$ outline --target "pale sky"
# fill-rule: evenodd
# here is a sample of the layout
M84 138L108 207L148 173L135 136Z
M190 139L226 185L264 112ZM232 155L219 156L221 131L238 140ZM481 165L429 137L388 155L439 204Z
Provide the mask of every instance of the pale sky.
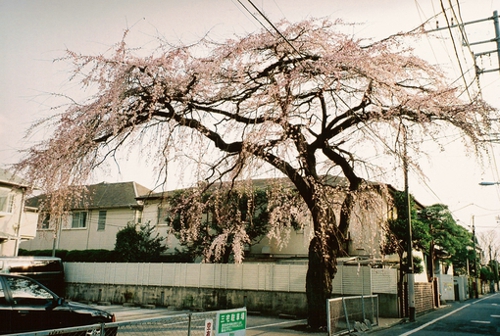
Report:
M51 109L62 101L48 94L52 93L63 94L79 99L86 95L75 83L68 83L72 67L66 62L53 62L63 56L66 48L77 52L93 54L105 51L120 40L125 29L130 27L129 45L147 48L154 45L155 37L160 36L176 44L196 41L207 33L214 40L222 40L236 34L241 35L263 28L243 7L242 3L255 13L248 0L79 0L0 0L0 166L5 166L19 159L18 151L31 144L22 138L28 127L36 120L54 113ZM424 205L446 203L463 225L469 225L474 214L477 231L500 230L494 217L500 214L500 186L482 187L477 184L481 181L499 181L499 173L496 161L500 160L499 146L492 147L490 162L482 166L472 158L465 155L456 137L451 136L444 151L434 149L429 159L422 158L428 178L425 182L410 175L410 191ZM284 18L292 22L312 17L325 17L360 23L351 27L355 37L380 38L402 31L410 30L441 11L440 1L433 0L255 0L254 4L266 13L269 19L276 22ZM463 21L467 22L490 17L494 10L500 10L500 0L459 0ZM102 178L109 182L128 181L133 180L149 188L153 188L153 181L144 166L130 165L119 173ZM418 50L430 60L458 75L455 50L440 50L438 44ZM496 108L500 107L500 100L496 92L500 92L500 72L482 75L481 82L485 99ZM494 38L493 21L466 28L471 42ZM495 56L483 58L481 65L485 67L498 65ZM393 185L402 187L402 172L395 172ZM456 4L457 0L442 0L446 8L451 3ZM476 46L475 53L489 47ZM444 43L450 37L443 31ZM459 46L461 55L469 52ZM36 134L34 140L39 139L45 134ZM180 187L172 183L169 189ZM446 25L441 16L440 26ZM495 49L492 43L488 49Z

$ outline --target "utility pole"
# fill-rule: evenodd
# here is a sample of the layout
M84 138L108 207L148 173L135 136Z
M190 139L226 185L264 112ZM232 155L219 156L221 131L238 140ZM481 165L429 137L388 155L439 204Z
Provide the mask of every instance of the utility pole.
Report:
M499 277L498 260L497 262L496 252L495 254L495 258L494 262L495 266L495 283L497 288L496 290L500 291L500 288L498 287Z
M495 288L498 283L498 266L496 258L496 252L495 255L495 260L493 260L492 255L492 242L490 242L488 247L489 251L489 267L491 268L492 272L494 275L494 280L495 284L492 289L494 293L495 291L496 293L496 288Z
M475 280L475 289L474 287L475 292L475 296L476 300L479 296L478 289L478 279L477 264L477 260L476 241L475 229L474 220L474 216L472 216L472 227L473 239L474 259Z
M480 41L474 42L469 42L463 35L464 40L463 44L470 46L482 44L496 42L496 49L478 53L472 53L475 59L482 56L497 53L498 63L499 67L494 69L484 69L476 68L476 75L482 74L490 72L500 71L500 27L498 11L495 10L492 16L487 18L471 21L459 24L454 24L444 27L440 27L430 30L426 30L426 32L432 32L458 27L462 28L467 25L479 23L491 20L493 21L495 29L495 37L487 40Z
M407 141L407 133L406 128L403 124L404 144L403 142L404 150L403 156L404 178L404 184L406 201L407 211L407 225L408 229L407 234L407 270L408 292L408 302L409 320L412 322L416 320L415 300L414 277L414 271L412 253L413 248L412 243L412 234L411 211L411 202L409 190L408 175Z

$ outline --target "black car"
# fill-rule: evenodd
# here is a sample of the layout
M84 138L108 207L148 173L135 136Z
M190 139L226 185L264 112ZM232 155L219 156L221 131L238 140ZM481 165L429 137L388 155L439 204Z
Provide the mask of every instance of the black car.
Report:
M87 325L92 324L114 322L116 318L112 314L83 304L67 301L60 297L38 282L28 277L9 274L0 274L0 334L4 334L36 331L70 327ZM106 334L116 334L116 328L110 330L106 330Z

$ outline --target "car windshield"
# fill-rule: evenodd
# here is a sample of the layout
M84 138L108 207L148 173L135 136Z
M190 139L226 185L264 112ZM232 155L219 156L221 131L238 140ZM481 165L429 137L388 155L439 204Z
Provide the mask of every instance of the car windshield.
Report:
M0 283L0 305L4 305L6 304L6 300L5 293L1 280Z
M13 277L6 277L8 283L11 290L12 298L16 305L22 305L26 304L33 305L44 305L50 302L54 299L53 295L44 288L37 283L29 279Z

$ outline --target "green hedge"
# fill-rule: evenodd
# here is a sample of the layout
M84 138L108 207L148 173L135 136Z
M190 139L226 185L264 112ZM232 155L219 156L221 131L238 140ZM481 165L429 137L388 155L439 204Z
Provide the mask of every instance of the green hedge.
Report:
M101 249L95 250L55 250L55 256L61 258L65 262L115 262L119 261L115 252L116 251L112 251ZM52 256L52 250L34 250L30 251L26 250L19 250L19 256Z
M64 262L123 262L117 252L113 250L96 249L94 250L55 250L55 256L60 258ZM176 255L163 255L158 257L154 260L150 260L150 262L168 262L172 263L179 262L188 263L193 261L190 256L183 254L178 254ZM52 250L26 250L20 249L18 255L21 256L52 256Z
M28 251L30 250L19 249L18 255L21 256L52 256L52 250L36 250ZM68 252L67 250L56 250L55 253L55 257L58 257L65 261L66 256Z

